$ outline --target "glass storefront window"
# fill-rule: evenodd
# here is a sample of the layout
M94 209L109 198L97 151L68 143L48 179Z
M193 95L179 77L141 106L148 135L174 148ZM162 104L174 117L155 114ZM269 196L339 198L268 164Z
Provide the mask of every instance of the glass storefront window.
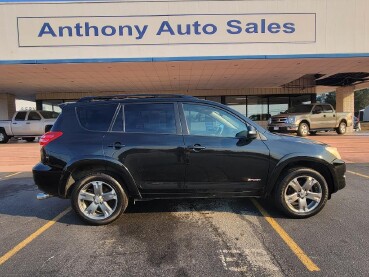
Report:
M282 112L286 111L289 107L289 97L287 96L280 97L276 96L270 96L269 99L269 114L272 116L279 114Z
M61 100L45 100L43 101L42 102L42 110L47 111L51 111L59 113L61 113L61 109L58 105L64 102Z
M304 104L311 104L311 96L310 94L308 95L291 96L290 95L291 105L292 107L297 105Z
M268 98L265 96L248 96L247 99L247 115L251 120L256 121L264 121L269 119L270 118L270 114L268 112Z
M233 109L246 116L246 96L226 96L225 99L225 104L232 108Z
M221 103L221 96L209 96L205 97L205 99L211 101Z

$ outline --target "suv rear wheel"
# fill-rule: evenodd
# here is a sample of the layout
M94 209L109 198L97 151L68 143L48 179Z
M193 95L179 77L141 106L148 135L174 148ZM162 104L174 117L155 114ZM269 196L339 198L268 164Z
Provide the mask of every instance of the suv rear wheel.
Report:
M94 172L84 177L77 182L72 194L71 200L73 208L82 219L92 225L102 225L110 223L116 219L124 212L128 205L128 199L124 190L118 181L114 178L104 173Z
M328 188L325 178L318 172L309 168L292 168L286 172L286 173L282 178L275 191L275 201L278 208L287 215L294 218L306 218L316 214L324 207L328 199Z

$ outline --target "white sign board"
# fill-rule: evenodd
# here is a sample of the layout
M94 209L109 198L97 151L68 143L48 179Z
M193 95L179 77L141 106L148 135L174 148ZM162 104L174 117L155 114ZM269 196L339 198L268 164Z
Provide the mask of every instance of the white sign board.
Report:
M17 17L19 47L81 46L148 45L202 44L233 44L256 43L314 43L316 39L316 13L297 14L280 14L199 14L127 16L71 16L49 17Z

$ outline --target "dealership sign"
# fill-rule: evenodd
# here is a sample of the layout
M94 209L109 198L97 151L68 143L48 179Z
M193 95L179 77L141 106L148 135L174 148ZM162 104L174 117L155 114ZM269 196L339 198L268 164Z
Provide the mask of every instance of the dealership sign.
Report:
M254 43L314 43L316 39L316 14L292 14L196 14L174 15L117 16L93 16L37 17L18 17L18 42L20 47L76 46L141 45L199 44L231 44Z

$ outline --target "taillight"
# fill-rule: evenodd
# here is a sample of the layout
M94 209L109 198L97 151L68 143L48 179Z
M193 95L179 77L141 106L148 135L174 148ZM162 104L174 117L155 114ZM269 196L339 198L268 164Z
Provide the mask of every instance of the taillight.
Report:
M53 132L53 131L45 133L41 138L40 137L39 144L42 146L46 146L48 144L52 141L58 138L63 135L63 133L59 131Z

